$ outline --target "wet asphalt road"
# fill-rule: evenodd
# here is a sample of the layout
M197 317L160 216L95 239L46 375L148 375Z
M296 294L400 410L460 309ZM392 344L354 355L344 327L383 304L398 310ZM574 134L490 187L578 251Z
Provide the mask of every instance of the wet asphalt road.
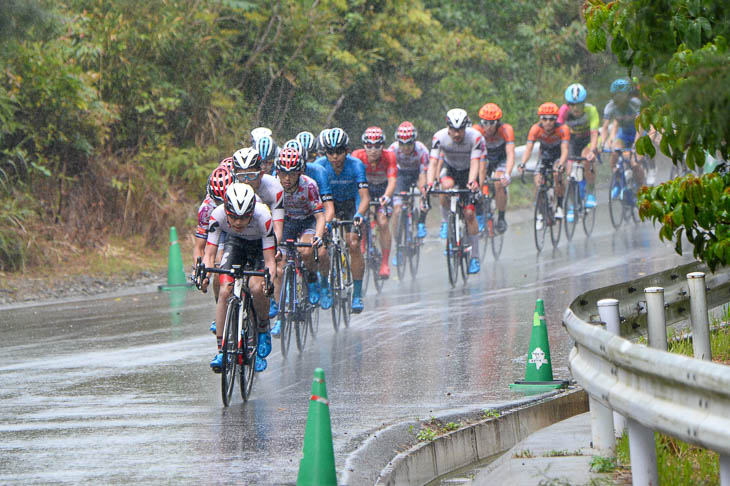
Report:
M338 473L348 455L381 426L457 407L494 405L521 397L509 390L508 384L523 377L535 300L542 297L545 304L555 378L568 378L567 357L572 344L559 322L565 307L583 291L652 273L687 260L659 241L651 224L631 225L614 232L603 205L592 238L586 239L580 227L570 245L563 238L556 251L550 245L537 257L529 222L512 222L498 263L488 256L479 275L451 290L441 246L431 226L417 281L388 281L382 294L374 297L372 286L366 300L366 312L354 318L349 328L334 332L328 316L323 313L317 338L300 355L294 347L287 361L282 359L276 339L267 371L257 376L251 402L244 404L237 393L230 408L221 405L219 378L207 366L215 351L215 339L207 330L213 311L212 297L192 291L175 294L153 292L83 301L0 310L0 333L3 353L0 357L0 484L292 484L296 481L314 368L325 369Z

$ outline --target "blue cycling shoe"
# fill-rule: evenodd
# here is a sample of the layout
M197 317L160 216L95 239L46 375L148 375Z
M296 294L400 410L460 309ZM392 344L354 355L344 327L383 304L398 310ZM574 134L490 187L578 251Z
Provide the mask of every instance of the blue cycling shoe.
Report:
M568 210L566 216L567 221L569 222L573 222L574 220L574 212L572 208L571 208L569 209Z
M440 234L440 238L442 239L446 239L448 235L448 224L447 222L443 222L441 223Z
M332 306L332 299L331 292L329 287L321 287L320 304L322 309L327 310Z
M352 312L358 314L362 312L364 308L364 306L363 301L361 297L353 297L352 306Z
M589 209L594 208L596 207L597 203L594 195L589 193L586 197L585 207Z
M210 364L210 366L215 373L220 373L222 368L222 353L217 353L215 357L213 359Z
M319 303L320 299L320 291L318 282L308 282L309 300L310 304L315 305Z
M274 325L273 326L270 331L270 335L274 337L278 337L280 336L281 328L281 320L276 320Z
M267 369L267 360L264 358L257 356L254 368L255 372L261 372Z
M426 227L424 223L418 223L417 236L419 238L424 238L427 236L427 232Z
M619 196L620 190L618 186L613 186L613 187L611 190L611 199L617 199Z
M478 224L478 230L479 232L483 232L485 227L485 216L482 214L478 215L476 217Z
M475 274L479 272L480 270L480 260L477 258L471 258L468 270L468 274Z
M258 345L257 349L257 353L259 357L263 358L267 357L270 353L272 348L271 343L271 334L267 331L265 332L260 332L259 335Z
M273 298L270 298L270 303L269 318L275 318L278 313L278 306L276 302Z
M211 333L216 334L216 322L217 321L213 320L209 328Z

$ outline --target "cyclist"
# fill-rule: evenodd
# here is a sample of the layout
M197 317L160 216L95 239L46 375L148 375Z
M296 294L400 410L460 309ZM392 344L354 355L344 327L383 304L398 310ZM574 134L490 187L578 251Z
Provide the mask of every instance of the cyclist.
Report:
M530 128L524 153L519 167L520 171L524 170L525 164L531 155L535 142L540 142L539 164L536 170L543 166L553 169L557 200L558 205L554 215L556 219L563 219L562 199L565 190L562 180L560 169L564 167L567 159L570 134L568 127L557 122L559 109L555 103L549 102L541 104L538 110L539 121ZM542 182L540 172L535 173L535 184L537 188ZM541 230L542 221L538 219L536 226Z
M427 147L417 139L417 130L411 122L405 121L398 126L394 136L396 140L390 145L389 150L395 153L397 165L397 178L395 192L393 199L393 220L398 222L403 203L399 193L408 191L414 184L425 195L426 174L428 170L429 154ZM425 224L426 214L425 207L422 206L417 232L417 238L425 238L427 234ZM391 263L397 265L395 254Z
M360 160L347 154L349 138L345 131L340 128L332 128L327 131L323 141L327 156L318 158L316 163L325 168L333 195L333 199L336 218L343 220L353 219L356 225L361 224L363 217L368 208L370 199L368 189L368 183L364 166ZM352 230L345 234L350 251L351 269L353 280L353 291L352 312L361 313L364 307L361 295L364 270L364 262L362 253L360 249L360 238ZM322 275L321 288L322 298L330 292L326 279L326 275Z
M263 174L273 175L274 162L279 152L279 148L273 140L271 136L265 135L256 140L254 147L258 152L262 160L261 170L263 171Z
M584 171L586 188L585 205L587 209L595 208L596 204L594 193L595 176L592 165L597 145L599 122L598 110L591 104L585 102L587 94L586 89L580 84L576 83L570 85L566 90L564 95L566 103L561 106L558 117L558 122L566 125L570 129L569 156L565 173L570 174L572 163L570 157L582 157L587 159L584 163ZM572 221L572 214L567 214L568 221Z
M327 133L329 129L325 128L319 134L317 139L317 143L316 147L317 157L324 157L326 154L325 145L324 141Z
M376 126L370 126L363 134L361 138L365 149L358 149L352 152L352 156L360 159L365 166L370 198L380 202L375 218L379 228L379 239L382 251L382 258L378 275L382 278L389 278L390 270L388 263L391 247L390 217L393 211L391 201L396 188L396 182L398 170L395 153L389 150L383 150L385 142L385 136L382 129Z
M514 167L515 147L513 126L501 121L503 114L501 109L496 103L487 103L479 109L480 124L475 127L483 136L485 140L486 154L480 168L480 180L484 191L486 184L487 178L500 177L500 181L495 181L495 192L494 196L498 211L498 219L496 227L497 232L504 233L508 227L505 218L507 200L507 187L510 183L512 171ZM483 215L479 215L479 227L482 232L485 223Z
M305 243L312 243L316 249L320 246L325 226L325 221L323 207L316 182L312 179L303 174L304 168L304 158L295 148L284 148L277 159L276 166L277 176L284 189L283 200L282 204L285 212L282 242L292 239ZM308 277L309 299L311 304L319 303L319 287L317 283L317 269L314 264L313 248L300 248L305 267L309 270ZM270 333L275 336L280 334L281 321L277 320ZM283 257L279 262L279 272L283 275L283 269L286 262Z
M265 136L272 137L272 132L270 128L264 127L258 127L251 130L250 135L250 145L255 146L257 141L261 138Z
M447 128L443 128L433 135L427 179L427 189L432 188L438 174L441 187L446 190L456 187L465 188L475 192L479 190L479 165L484 153L484 139L478 131L471 127L469 118L465 110L459 108L455 108L448 111L446 115ZM464 214L467 224L467 229L472 242L471 258L468 270L470 274L478 273L480 269L478 224L476 220L474 205L470 203L465 208ZM448 229L447 222L450 210L449 198L443 194L440 198L442 217L440 237L446 239Z
M272 216L266 205L256 202L256 195L249 185L241 183L233 183L227 187L224 204L218 206L210 216L210 227L203 261L206 267L213 267L218 245L222 234L226 234L220 268L230 270L235 263L254 270L268 269L271 276L276 276L275 249L275 238L273 232ZM271 339L268 330L269 324L267 297L273 289L265 287L265 280L260 277L250 277L249 286L258 318L259 341L255 371L264 371L267 365L266 358L271 350ZM220 275L220 292L216 307L216 322L224 322L228 298L231 294L234 279L229 275ZM223 326L218 326L216 330L217 345L219 351L210 364L214 372L219 373L222 365L221 347ZM201 290L206 293L210 279L206 277L201 283Z
M301 144L303 152L304 158L305 163L313 162L317 158L316 147L316 140L314 136L311 132L306 131L302 131L296 135L295 139Z
M640 134L636 129L635 123L640 111L640 99L630 96L633 87L630 81L621 78L614 80L610 87L612 98L604 109L604 118L601 130L601 136L603 147L608 146L613 150L633 147ZM634 156L630 160L635 180L639 186L644 185L644 171L642 166ZM616 172L617 153L612 152L610 159L612 172ZM611 122L615 122L609 133L607 128Z

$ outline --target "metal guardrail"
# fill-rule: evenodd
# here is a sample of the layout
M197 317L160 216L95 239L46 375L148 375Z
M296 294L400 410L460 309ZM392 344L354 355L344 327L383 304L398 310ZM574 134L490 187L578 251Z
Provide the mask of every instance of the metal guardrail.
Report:
M666 344L666 332L661 313L661 296L657 307L655 294L664 289L664 315L667 325L687 319L707 326L707 306L697 308L705 298L710 309L730 302L730 269L723 269L705 276L693 272L710 272L703 264L693 263L618 285L589 291L579 296L564 313L563 322L568 332L575 340L575 346L570 354L569 365L574 378L589 393L591 410L594 447L611 453L615 452L614 417L613 411L621 414L627 419L634 484L657 484L656 460L653 431L657 431L720 453L720 481L722 485L730 486L730 367L633 343L626 338L635 337L647 328L647 320L651 321L649 343L657 343L656 321L660 322L661 338ZM706 352L701 353L709 360L709 335Z

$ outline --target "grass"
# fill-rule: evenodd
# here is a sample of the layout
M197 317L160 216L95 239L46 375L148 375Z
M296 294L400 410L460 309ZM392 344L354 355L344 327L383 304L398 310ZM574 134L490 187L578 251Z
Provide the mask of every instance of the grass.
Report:
M438 437L447 433L458 429L462 427L462 424L458 422L452 422L444 423L432 416L429 421L422 424L420 429L416 436L419 441L433 441ZM413 425L409 429L413 433Z

